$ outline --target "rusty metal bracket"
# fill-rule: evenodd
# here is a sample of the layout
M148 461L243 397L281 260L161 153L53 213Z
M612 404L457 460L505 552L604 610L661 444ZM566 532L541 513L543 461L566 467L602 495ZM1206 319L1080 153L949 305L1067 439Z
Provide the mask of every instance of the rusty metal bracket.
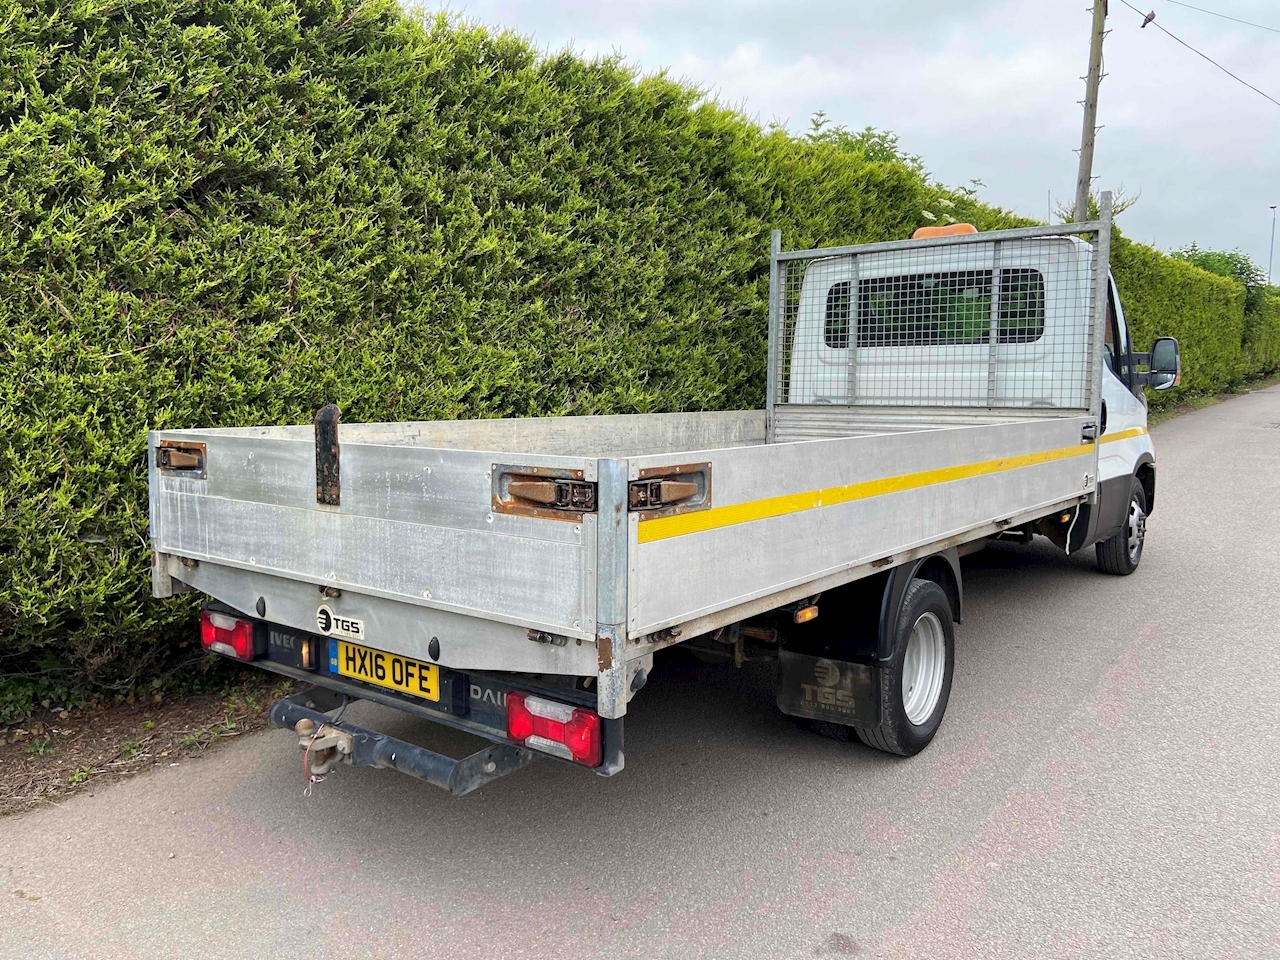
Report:
M644 520L707 509L711 507L711 462L644 468L639 473L639 479L628 484L628 510Z
M316 498L318 503L335 506L340 505L340 450L338 433L341 411L336 404L327 404L318 411L315 418L316 476Z
M156 449L155 458L157 469L196 479L207 479L207 448L205 443L184 441L162 440Z
M582 481L547 479L521 478L512 477L508 484L508 494L511 499L528 501L558 510L575 510L581 512L591 512L595 506L595 486Z
M692 481L665 478L632 482L629 487L629 508L633 511L668 506L695 496L699 493L698 485Z
M569 521L580 522L584 514L597 512L597 484L585 480L582 470L494 464L491 469L493 484L491 506L494 513L510 514Z

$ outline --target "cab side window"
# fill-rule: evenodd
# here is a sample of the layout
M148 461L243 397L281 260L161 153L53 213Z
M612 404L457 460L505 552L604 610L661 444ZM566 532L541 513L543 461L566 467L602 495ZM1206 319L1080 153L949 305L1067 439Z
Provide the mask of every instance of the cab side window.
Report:
M1116 354L1115 341L1115 313L1113 300L1108 289L1107 319L1104 334L1104 348L1105 360L1108 367L1115 371L1115 358Z
M1108 283L1107 294L1107 320L1104 338L1104 351L1107 364L1121 381L1128 385L1130 381L1128 365L1129 351L1127 333L1124 323L1116 307L1114 284Z

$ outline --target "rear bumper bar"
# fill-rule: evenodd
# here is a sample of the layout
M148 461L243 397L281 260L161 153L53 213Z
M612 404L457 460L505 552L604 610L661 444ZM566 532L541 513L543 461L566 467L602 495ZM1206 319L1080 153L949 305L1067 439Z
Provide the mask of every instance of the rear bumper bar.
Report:
M337 707L341 701L341 694L317 687L278 701L271 708L268 719L271 726L293 731L300 720L310 720L318 730L322 726L336 729L350 736L350 751L343 759L353 765L391 768L445 789L455 796L462 796L492 781L521 769L540 757L536 752L509 744L493 743L466 757L458 759L343 721L334 722L327 712Z

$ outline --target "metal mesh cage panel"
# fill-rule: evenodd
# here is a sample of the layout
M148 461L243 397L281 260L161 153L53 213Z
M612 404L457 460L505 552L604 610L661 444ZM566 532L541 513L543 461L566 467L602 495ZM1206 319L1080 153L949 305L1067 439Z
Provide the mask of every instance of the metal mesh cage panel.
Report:
M1061 234L956 243L887 244L843 249L833 256L820 251L776 255L774 403L998 408L1037 408L1078 411L1089 407L1094 250L1089 244Z

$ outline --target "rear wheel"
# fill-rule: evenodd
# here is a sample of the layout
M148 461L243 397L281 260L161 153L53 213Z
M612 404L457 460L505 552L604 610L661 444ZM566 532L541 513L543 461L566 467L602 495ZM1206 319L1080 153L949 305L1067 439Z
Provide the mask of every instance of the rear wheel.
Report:
M873 728L857 728L857 736L867 745L902 756L911 756L923 750L932 740L940 725L948 703L954 668L954 630L949 599L937 582L915 579L906 590L895 629L893 654L890 662L879 670L880 724Z
M1129 575L1136 570L1140 562L1145 540L1147 509L1145 490L1136 476L1131 483L1130 499L1124 524L1112 537L1096 545L1097 566L1103 571L1115 575Z

